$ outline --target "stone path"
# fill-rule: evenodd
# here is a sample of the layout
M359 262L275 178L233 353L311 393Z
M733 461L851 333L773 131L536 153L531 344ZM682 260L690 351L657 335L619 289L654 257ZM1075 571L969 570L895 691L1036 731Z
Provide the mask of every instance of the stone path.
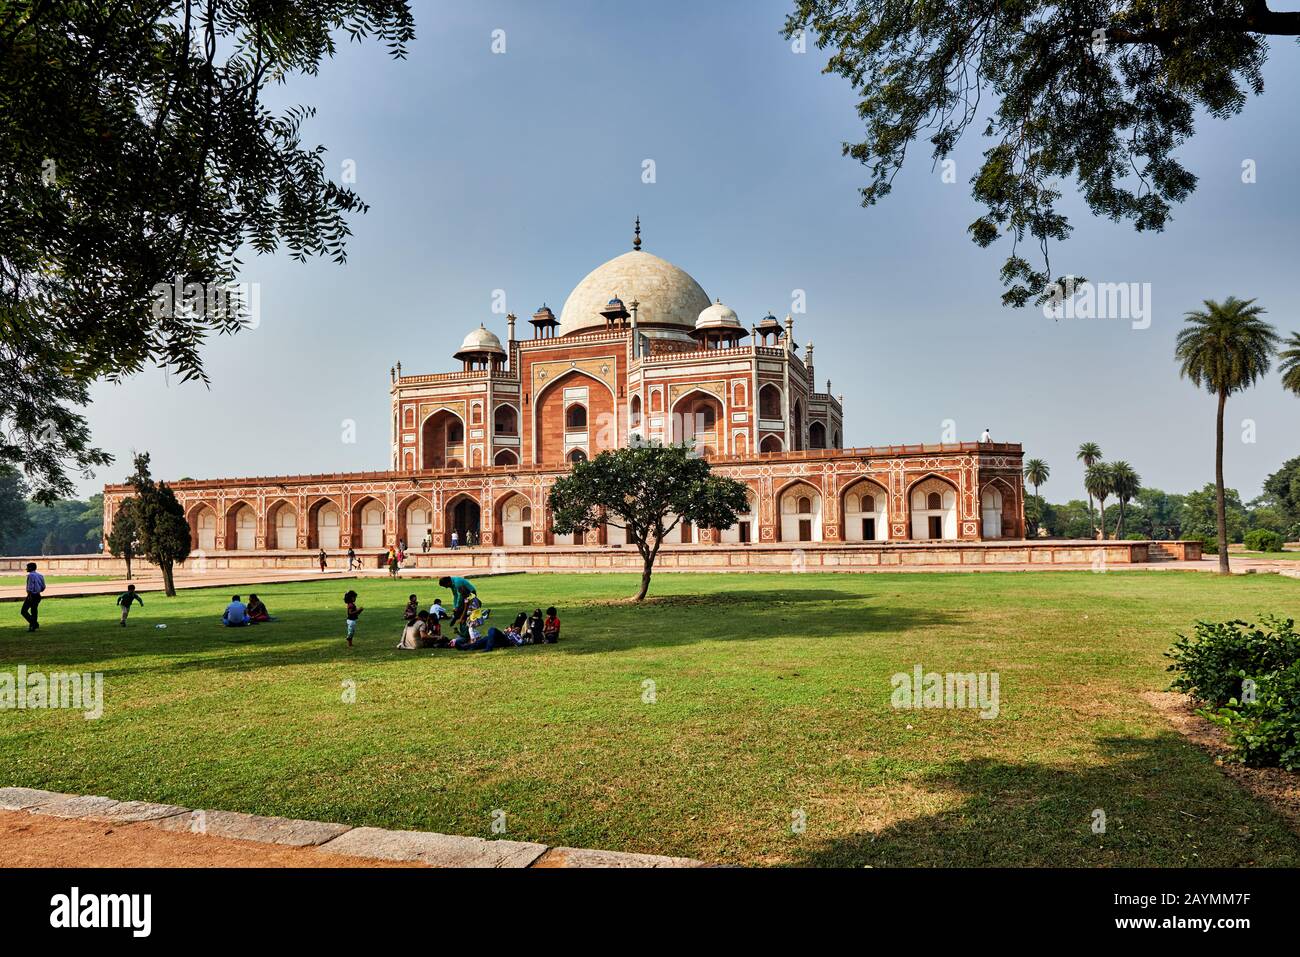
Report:
M398 831L213 810L190 810L181 806L73 795L20 787L0 787L0 866L250 866L265 867L410 866L495 868L608 867L624 868L704 866L694 859L559 847L504 839L493 840L413 831Z

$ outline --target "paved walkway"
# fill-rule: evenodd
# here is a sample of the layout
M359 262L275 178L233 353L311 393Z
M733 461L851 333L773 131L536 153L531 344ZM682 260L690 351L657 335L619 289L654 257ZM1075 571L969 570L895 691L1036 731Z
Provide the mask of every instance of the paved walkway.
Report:
M178 806L91 796L78 796L21 787L0 787L0 867L143 866L373 867L400 866L518 868L611 867L624 868L700 867L703 863L694 859L559 847L505 839L490 840L416 831L401 831L209 810L192 810Z

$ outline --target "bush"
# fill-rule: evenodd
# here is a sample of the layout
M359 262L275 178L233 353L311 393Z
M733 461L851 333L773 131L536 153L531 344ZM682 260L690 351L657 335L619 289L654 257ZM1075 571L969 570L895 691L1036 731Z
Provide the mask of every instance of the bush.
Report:
M1244 702L1233 701L1215 711L1201 711L1203 715L1226 728L1228 740L1233 749L1231 759L1250 766L1278 766L1291 771L1300 770L1300 661L1295 661L1285 668L1262 677L1258 681L1249 700Z
M1218 555L1218 546L1217 537L1201 537L1203 555Z
M1276 532L1266 529L1255 529L1245 535L1244 542L1247 549L1251 551L1268 552L1282 552L1284 542L1282 536Z
M1200 702L1218 708L1241 698L1242 679L1251 678L1257 681L1300 660L1300 636L1295 633L1293 621L1264 616L1260 627L1239 620L1219 623L1197 622L1194 636L1190 639L1180 634L1171 651L1165 654L1174 662L1166 669L1176 674L1172 688L1189 694Z

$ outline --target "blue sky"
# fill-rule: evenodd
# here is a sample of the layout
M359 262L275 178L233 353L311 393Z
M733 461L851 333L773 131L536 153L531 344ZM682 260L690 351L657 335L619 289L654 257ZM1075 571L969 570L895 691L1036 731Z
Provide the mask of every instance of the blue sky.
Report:
M821 73L826 53L795 54L779 33L788 3L759 0L716 2L479 2L455 6L415 0L418 37L406 62L392 61L378 44L347 44L316 78L296 78L272 92L272 104L306 103L319 109L305 136L328 147L326 166L339 178L346 160L355 161L357 190L373 208L354 220L347 264L293 262L285 255L249 258L244 278L261 284L260 327L207 347L210 390L147 371L122 386L96 386L89 416L97 442L120 459L81 490L125 476L131 449L150 450L158 476L206 478L384 468L388 457L388 368L400 358L407 373L449 371L460 339L482 321L504 338L505 316L491 312L494 289L521 318L545 301L557 309L587 271L630 247L633 217L641 215L646 248L682 267L750 324L770 309L783 317L795 288L807 291L807 315L796 316L796 341L816 343L817 375L845 395L846 445L939 441L948 418L964 440L986 428L1053 466L1048 499L1081 498L1078 443L1096 440L1109 459L1127 459L1151 486L1182 492L1212 482L1214 400L1178 378L1171 351L1183 314L1206 298L1257 297L1281 331L1300 330L1300 290L1295 283L1300 199L1294 172L1299 145L1292 92L1300 79L1300 47L1275 41L1263 95L1229 121L1206 119L1180 154L1201 182L1162 235L1093 219L1071 198L1075 234L1053 251L1053 267L1101 281L1151 283L1153 320L1146 330L1121 320L1049 320L1037 309L1004 309L997 276L1006 248L977 249L964 231L979 212L967 185L983 147L972 137L957 154L956 184L944 183L921 146L881 207L858 206L866 170L840 154L840 143L861 138L852 93L842 79ZM1276 376L1228 403L1227 481L1249 499L1281 462L1300 453L1300 400L1284 394ZM1256 161L1257 183L1240 181L1244 159ZM492 53L492 31L504 30L506 53ZM645 159L655 162L656 183L641 182ZM1240 441L1246 418L1255 422L1255 442ZM344 420L356 422L355 443L344 442Z

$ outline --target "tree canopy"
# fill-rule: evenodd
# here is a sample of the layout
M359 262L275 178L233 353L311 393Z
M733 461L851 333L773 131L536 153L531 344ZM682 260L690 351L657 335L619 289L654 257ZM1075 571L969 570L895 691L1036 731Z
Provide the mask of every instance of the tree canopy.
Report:
M1059 207L1063 183L1073 180L1091 213L1144 230L1162 230L1174 206L1194 192L1198 177L1176 157L1178 147L1194 134L1198 109L1218 118L1240 113L1249 96L1261 94L1270 36L1300 35L1300 12L1273 12L1265 0L946 0L899 4L890 0L797 0L784 28L787 38L810 30L818 47L833 50L825 70L847 78L857 96L865 138L843 146L844 152L867 167L870 179L861 192L864 207L887 196L913 142L925 137L935 164L949 159L972 124L988 142L981 165L970 178L972 194L985 211L968 226L971 237L982 248L1005 238L1010 247L1001 271L1006 305L1045 300L1051 279L1050 243L1065 239L1073 227Z
M150 455L142 452L134 457L135 470L128 480L134 491L131 508L136 541L135 554L158 566L162 574L166 596L175 596L173 569L175 564L183 562L189 556L191 545L191 532L183 509L174 493L165 482L155 482L150 475Z
M562 534L585 531L604 523L625 529L627 541L637 548L643 560L643 575L636 601L646 597L655 560L666 535L684 521L702 528L726 529L735 524L739 513L749 510L746 486L741 482L712 474L710 464L685 445L644 444L600 453L589 461L576 463L570 474L556 481L549 494L553 531Z
M327 0L306 4L267 0L120 0L114 3L11 0L0 5L0 401L0 463L22 466L34 498L47 503L70 492L69 468L87 472L112 460L94 446L80 412L95 379L119 380L153 363L185 379L206 381L199 350L209 335L236 332L248 324L247 302L234 288L244 248L265 254L284 246L296 260L318 255L344 260L349 214L366 210L358 194L327 176L323 147L303 144L301 130L314 111L300 105L276 116L260 102L264 88L296 74L314 74L336 48L336 37L377 37L400 59L415 32L406 0Z

